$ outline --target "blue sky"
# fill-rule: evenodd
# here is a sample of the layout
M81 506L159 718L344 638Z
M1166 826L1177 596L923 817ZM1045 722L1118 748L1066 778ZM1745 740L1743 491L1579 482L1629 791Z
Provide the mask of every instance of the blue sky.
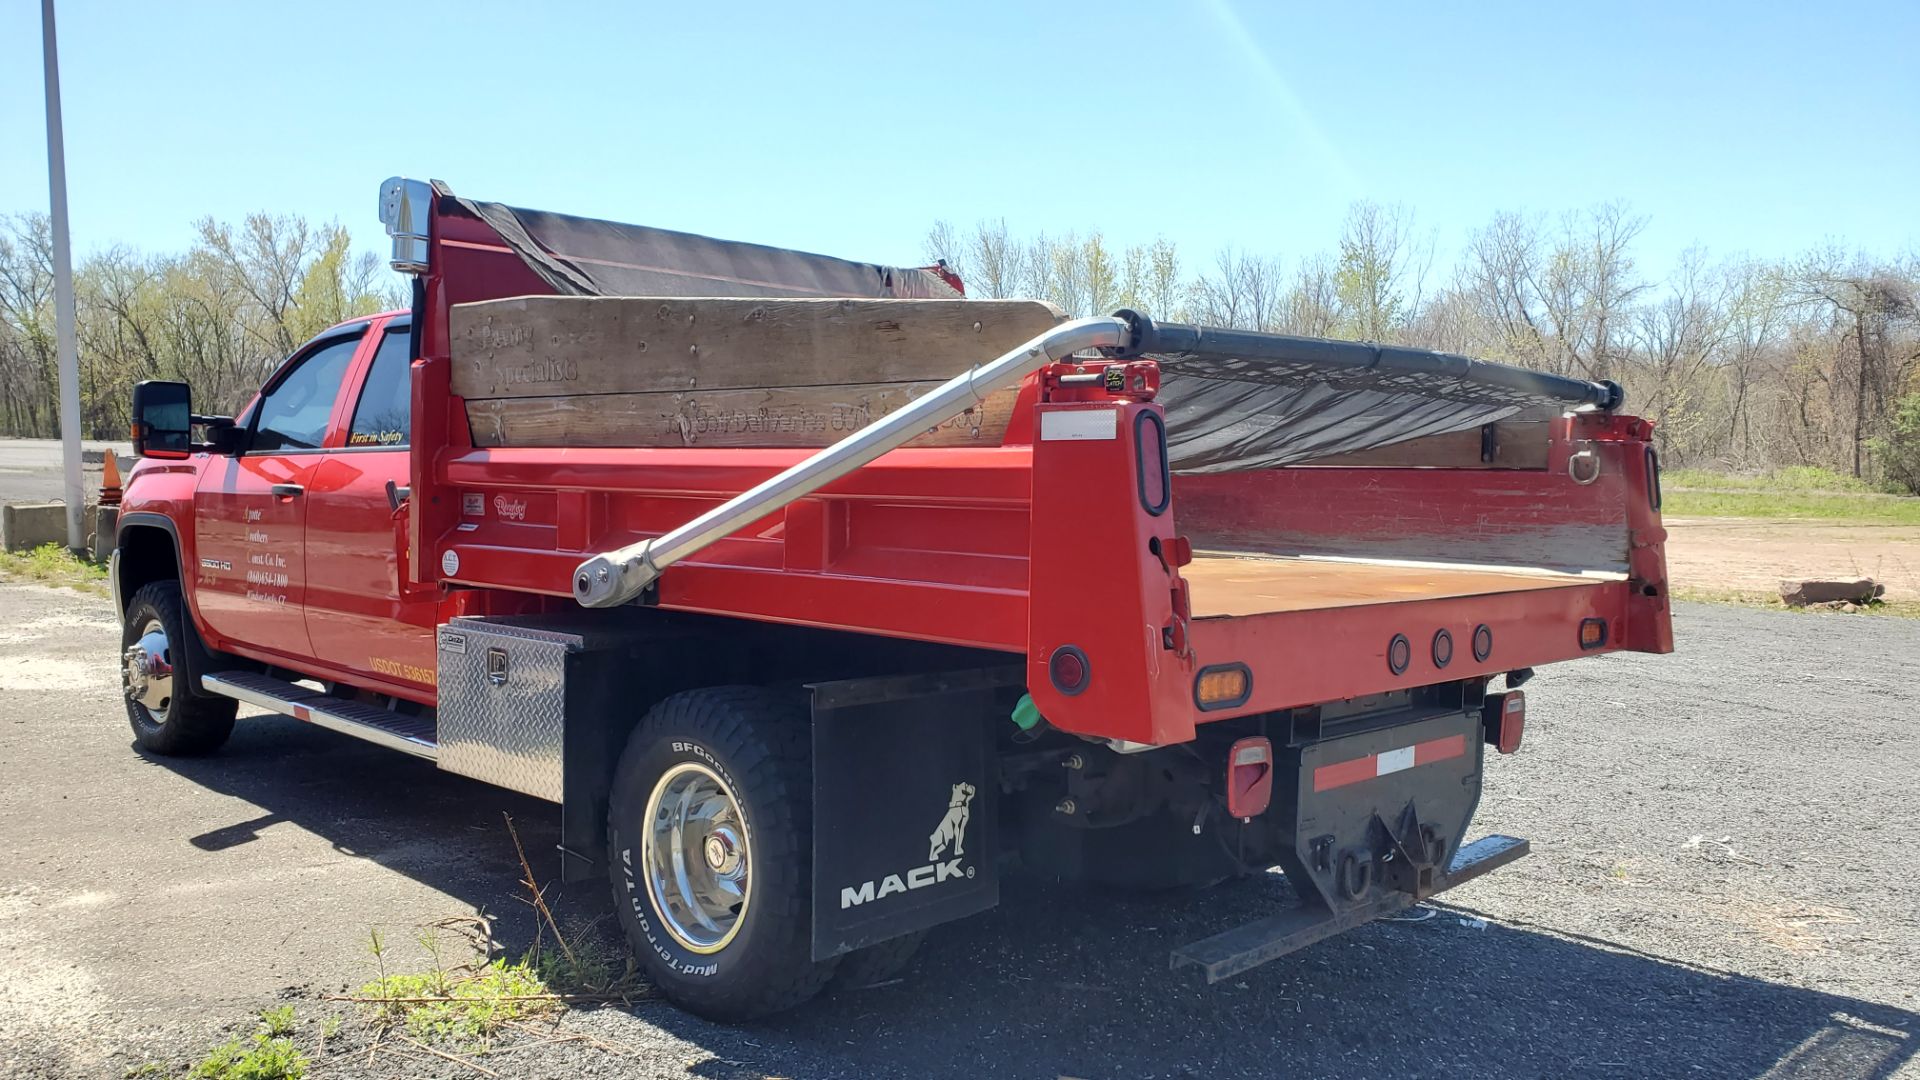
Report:
M155 250L185 245L193 218L269 208L340 220L376 248L375 188L390 173L441 178L466 195L887 262L916 261L928 223L1004 217L1017 232L1100 229L1121 244L1168 236L1197 264L1228 243L1287 258L1331 247L1350 199L1405 203L1438 235L1442 262L1497 209L1555 212L1619 198L1651 219L1638 255L1654 277L1694 242L1720 253L1790 254L1830 239L1886 256L1920 248L1920 2L1864 2L1830 14L1806 3L1292 4L1197 0L1163 3L676 3L672 4L116 3L63 0L60 21L70 192L77 251L124 243ZM38 4L13 0L0 9L0 213L46 208Z

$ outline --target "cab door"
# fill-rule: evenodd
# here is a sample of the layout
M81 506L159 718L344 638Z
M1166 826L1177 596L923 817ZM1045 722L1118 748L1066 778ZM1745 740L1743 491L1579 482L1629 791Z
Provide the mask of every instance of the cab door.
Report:
M374 345L352 383L344 440L325 454L307 493L306 551L308 583L305 619L314 655L358 684L429 702L434 699L436 590L413 588L406 579L404 491L410 480L411 358L408 319L398 316L373 328Z
M304 551L308 492L323 458L327 436L336 428L342 387L362 344L366 325L344 328L315 340L282 367L251 410L241 452L204 470L195 497L196 596L201 617L224 642L291 657L312 655L304 617L308 579Z

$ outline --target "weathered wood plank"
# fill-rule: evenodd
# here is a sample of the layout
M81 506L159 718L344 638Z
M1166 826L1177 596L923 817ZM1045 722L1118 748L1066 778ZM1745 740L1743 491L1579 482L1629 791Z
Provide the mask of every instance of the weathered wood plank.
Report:
M1534 421L1501 421L1495 425L1495 456L1492 462L1482 461L1482 434L1479 428L1421 438L1377 448L1307 460L1298 464L1309 466L1419 467L1442 468L1546 469L1550 437L1548 421Z
M836 299L566 297L532 296L454 305L451 316L454 393L471 400L607 394L943 381L974 365L986 362L1049 329L1061 319L1058 310L1038 301Z
M476 446L656 447L824 447L834 443L941 384L937 380L827 387L789 387L469 400L466 407ZM990 394L981 405L908 442L907 446L999 446L1007 428L1018 390Z

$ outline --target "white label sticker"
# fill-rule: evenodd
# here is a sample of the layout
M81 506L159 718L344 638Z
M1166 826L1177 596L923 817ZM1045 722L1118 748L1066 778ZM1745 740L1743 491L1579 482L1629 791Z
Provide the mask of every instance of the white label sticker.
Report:
M462 513L466 516L484 516L485 510L484 496L479 492L462 493Z
M1391 751L1381 753L1377 755L1377 775L1381 776L1411 768L1415 763L1415 749L1412 745Z
M443 632L440 638L440 647L442 651L463 655L466 651L466 639L463 634Z
M1041 413L1041 437L1043 441L1097 440L1114 440L1117 436L1117 410L1104 408L1051 411Z
M449 549L443 553L441 560L442 575L451 576L458 574L460 563L459 557L454 550Z

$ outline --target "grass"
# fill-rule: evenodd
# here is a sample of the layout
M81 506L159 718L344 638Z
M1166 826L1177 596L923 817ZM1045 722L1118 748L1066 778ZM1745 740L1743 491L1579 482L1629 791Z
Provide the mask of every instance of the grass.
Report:
M1853 494L1893 494L1876 488L1864 480L1823 468L1804 466L1794 466L1759 474L1724 473L1698 469L1671 469L1663 471L1663 483L1677 487L1735 491L1848 493Z
M101 595L109 594L106 563L77 556L60 544L48 543L25 553L11 552L0 553L0 576L46 584L66 586Z
M1829 470L1807 467L1792 467L1761 475L1720 474L1703 470L1669 470L1662 477L1663 513L1670 516L1736 517L1845 521L1850 523L1901 526L1920 526L1920 497L1880 492L1865 481Z

